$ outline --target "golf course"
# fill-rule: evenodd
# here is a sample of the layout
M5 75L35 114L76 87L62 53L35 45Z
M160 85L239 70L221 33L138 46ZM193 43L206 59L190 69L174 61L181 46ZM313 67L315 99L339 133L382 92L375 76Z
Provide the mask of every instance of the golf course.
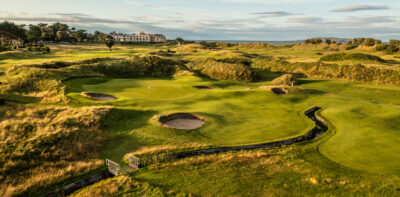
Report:
M182 43L117 45L110 52L101 44L52 45L50 54L36 54L21 52L0 52L0 99L5 101L0 107L0 161L1 167L0 196L39 196L106 170L104 161L108 159L121 165L121 173L72 192L71 196L311 196L317 193L321 196L399 196L400 192L400 66L399 53L389 54L361 46L354 49L346 49L345 44L300 44L276 46L265 44L228 44L209 43ZM322 135L287 145L236 151L222 151L215 154L196 155L179 159L172 155L193 151L255 145L282 141L303 136L319 125L305 113L317 106L316 117L328 127ZM142 163L138 169L129 169L127 155L135 155Z

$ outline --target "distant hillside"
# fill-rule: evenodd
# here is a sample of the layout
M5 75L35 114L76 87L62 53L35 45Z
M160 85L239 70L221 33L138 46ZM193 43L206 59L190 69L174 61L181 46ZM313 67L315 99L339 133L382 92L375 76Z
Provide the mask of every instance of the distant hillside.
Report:
M346 42L353 40L350 38L345 38L329 37L315 37L310 39L323 39L321 40L329 39L333 41L339 42L342 43L348 43Z
M293 44L302 43L305 41L303 40L284 41L263 41L245 40L191 40L189 41L200 42L204 42L202 41L211 42L223 42L235 44L238 43L262 43L278 45Z
M200 42L204 41L209 42L225 42L234 44L239 43L265 43L269 44L278 45L295 44L304 43L305 40L296 40L278 41L263 41L245 40L191 40L189 41ZM350 40L353 40L351 39L345 38L327 37L316 37L310 39L323 39L321 40L329 39L333 41L339 42L342 43L346 43Z

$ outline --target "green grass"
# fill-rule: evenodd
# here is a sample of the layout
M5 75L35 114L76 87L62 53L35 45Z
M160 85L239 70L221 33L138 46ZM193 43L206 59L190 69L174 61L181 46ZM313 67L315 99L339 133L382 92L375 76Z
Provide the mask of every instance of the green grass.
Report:
M31 64L37 64L45 62L54 61L72 61L88 59L96 58L111 57L125 57L146 52L160 50L154 46L150 45L118 45L114 46L112 51L107 50L109 49L104 45L93 44L95 45L51 45L51 53L47 54L36 53L16 52L0 52L0 70L6 70L8 66L12 65Z
M230 145L249 144L265 142L297 136L307 132L313 124L300 113L308 107L291 102L293 100L302 99L303 95L289 95L285 97L280 97L270 92L259 90L245 90L246 86L228 86L222 89L217 86L229 85L229 82L204 81L199 78L189 76L174 80L146 79L112 79L104 83L86 85L82 85L80 89L84 91L108 94L115 96L120 99L108 103L116 106L127 107L136 106L137 109L154 111L158 114L174 112L190 112L199 114L205 117L207 121L205 126L195 131L188 132L165 128L158 125L155 121L147 120L147 124L134 130L135 135L146 137L152 137L171 142L177 141L182 143L193 142L205 143L212 145ZM80 92L69 92L67 96L86 102L94 102L82 97ZM204 85L215 86L214 90L200 90L193 87L195 85ZM75 79L66 83L73 86L80 84L83 79ZM284 109L290 105L294 109ZM267 101L268 105L262 104ZM272 119L267 117L276 116ZM150 84L151 89L147 88Z
M269 142L302 135L315 125L304 115L304 111L314 106L322 107L321 116L327 120L330 126L329 133L320 139L287 147L231 153L192 158L151 165L132 174L120 176L104 181L82 190L77 196L143 195L166 196L172 195L217 196L370 196L398 196L400 191L400 87L332 80L300 79L297 86L306 90L286 95L276 95L258 87L272 85L272 80L283 74L264 71L260 68L251 68L262 77L259 82L244 82L207 79L191 75L185 75L173 78L103 78L97 77L79 78L63 81L66 88L65 95L72 101L61 104L39 104L32 100L27 101L31 106L46 105L69 105L77 108L108 105L113 107L101 121L101 130L102 144L98 148L98 159L108 158L122 163L125 154L141 150L145 147L156 148L160 146L181 147L198 144L202 146L230 146ZM111 53L102 45L74 45L70 46L53 46L51 54L0 53L0 81L12 80L6 71L11 65L31 64L59 60L75 60L102 57L124 57L167 49L167 46L143 45L127 45L117 46ZM231 48L215 49L195 48L199 46L189 46L187 51L173 47L174 55L168 58L188 60L198 58L209 58L222 59L236 57L271 57L292 62L316 62L322 57L316 53L330 54L336 52L332 49L319 46L296 46L292 48L239 49ZM157 115L173 112L189 112L198 114L206 118L207 123L201 128L191 131L183 131L162 127L154 120ZM378 56L389 61L385 63L347 60L340 62L340 65L361 63L366 65L398 70L399 66L394 55L382 54L364 49L356 49L351 52L359 52ZM113 95L119 99L113 101L93 101L83 96L81 92L93 92ZM44 69L40 72L55 73L69 69ZM192 86L212 86L213 90L199 90ZM15 74L25 76L26 72L22 71Z
M214 145L231 145L261 143L300 135L308 130L313 123L304 118L302 112L310 106L320 106L324 108L323 114L336 128L336 134L320 146L321 153L332 160L348 167L369 171L380 172L397 172L400 166L399 126L400 120L398 113L400 109L400 88L394 87L385 87L338 81L325 81L303 80L301 87L310 90L309 93L298 93L291 95L278 96L268 92L256 89L245 91L246 87L257 87L266 83L234 83L219 81L208 81L189 76L173 80L149 79L111 79L106 82L102 79L99 84L88 84L88 79L75 79L67 83L68 87L78 86L80 90L85 91L109 94L118 97L119 100L107 103L120 107L154 111L153 115L174 112L190 112L197 113L206 117L207 123L204 127L190 132L184 132L160 127L156 122L144 118L142 127L134 129L132 133L140 138L155 139L164 143L185 143L196 142ZM80 95L80 92L71 92L66 95L81 102L94 103ZM199 90L192 87L194 85L206 85L216 87L212 90ZM150 84L151 90L147 89ZM96 81L100 79L90 79Z

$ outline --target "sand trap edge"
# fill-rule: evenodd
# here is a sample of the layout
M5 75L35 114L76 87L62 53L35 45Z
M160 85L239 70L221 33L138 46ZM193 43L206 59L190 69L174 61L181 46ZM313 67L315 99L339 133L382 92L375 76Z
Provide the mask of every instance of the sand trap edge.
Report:
M199 115L191 113L177 112L176 113L172 113L160 115L156 115L154 118L157 123L162 126L168 128L176 129L181 130L195 130L193 129L180 129L172 127L166 124L167 122L178 119L190 119L202 121L204 124L199 127L195 128L196 129L202 127L206 123L206 119L203 117Z

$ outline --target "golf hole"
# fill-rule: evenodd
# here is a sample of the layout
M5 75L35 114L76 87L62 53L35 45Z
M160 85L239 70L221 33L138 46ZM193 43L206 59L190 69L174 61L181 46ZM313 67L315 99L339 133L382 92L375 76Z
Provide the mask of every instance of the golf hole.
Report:
M205 119L200 116L194 114L186 113L176 113L172 114L166 115L160 117L158 121L164 126L171 128L182 130L193 130L202 127L205 123Z
M107 101L116 100L117 98L113 96L104 94L96 93L92 93L84 92L83 94L84 96L89 98L93 100L102 101Z

